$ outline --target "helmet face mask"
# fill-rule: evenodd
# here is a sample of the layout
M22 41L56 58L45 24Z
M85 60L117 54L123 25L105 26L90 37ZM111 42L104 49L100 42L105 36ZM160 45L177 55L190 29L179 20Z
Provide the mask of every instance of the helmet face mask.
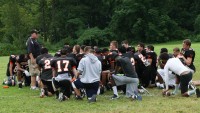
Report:
M4 79L3 84L4 85L13 86L17 85L16 84L15 76L12 76L12 78L9 77L8 79Z

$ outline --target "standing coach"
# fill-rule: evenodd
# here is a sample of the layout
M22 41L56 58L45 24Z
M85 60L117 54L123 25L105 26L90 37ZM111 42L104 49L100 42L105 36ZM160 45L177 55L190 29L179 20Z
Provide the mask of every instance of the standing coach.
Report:
M40 46L38 42L37 43L38 34L37 30L32 30L31 33L31 35L27 41L27 44L26 42L29 58L28 63L29 67L29 71L31 76L31 88L29 89L35 90L37 89L36 84L36 76L39 76L40 72L37 67L36 60L37 56L41 55L40 54L41 47Z

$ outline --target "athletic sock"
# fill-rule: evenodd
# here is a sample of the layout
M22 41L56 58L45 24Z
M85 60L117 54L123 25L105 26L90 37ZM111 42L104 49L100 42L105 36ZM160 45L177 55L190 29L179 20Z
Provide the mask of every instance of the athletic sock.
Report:
M179 84L177 84L176 83L175 88L173 92L173 94L177 94L179 88Z
M46 88L44 88L44 93L47 97L48 95L48 89Z
M18 80L18 84L21 84L23 82L19 81Z
M113 93L118 96L117 88L118 87L114 86L111 88L113 89Z
M195 94L196 90L197 89L192 90L187 92L189 96L190 95Z
M159 81L158 83L157 81L156 86L159 87L160 85Z
M164 88L164 84L162 84L158 85L162 88Z
M35 89L37 87L35 86L31 86L32 89Z

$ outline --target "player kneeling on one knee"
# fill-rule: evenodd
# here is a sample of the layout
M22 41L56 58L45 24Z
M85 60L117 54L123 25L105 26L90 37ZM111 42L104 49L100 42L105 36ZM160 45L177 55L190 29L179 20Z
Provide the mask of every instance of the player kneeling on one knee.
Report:
M57 58L52 60L51 64L52 70L53 79L52 80L52 85L56 94L56 98L60 100L58 101L63 101L69 98L70 98L71 90L71 82L70 82L72 78L70 73L74 72L73 73L75 76L76 74L76 63L75 59L70 57L66 57L67 51L64 49L62 49L61 52L61 57ZM58 90L59 89L61 90Z
M132 65L132 64L129 58L128 57L120 56L116 53L113 52L112 55L112 59L114 59L116 63L115 74L113 74L112 73L111 79L112 77L111 82L113 87L112 87L114 95L110 98L113 99L119 98L117 90L117 88L116 86L122 85L126 85L126 96L128 97L132 97L133 99L142 100L142 98L139 94L138 96L138 86L139 80L136 72ZM118 74L117 73L121 70L122 70L124 74L121 76Z
M72 84L72 85L77 96L76 98L78 99L82 99L79 89L81 88L85 88L87 97L88 98L88 102L96 102L96 97L99 86L100 76L102 69L101 63L98 59L94 54L94 50L90 48L92 47L86 46L84 50L85 54L86 54L85 57L80 60L78 68L78 75L82 74L81 75L83 76L79 79L75 80Z

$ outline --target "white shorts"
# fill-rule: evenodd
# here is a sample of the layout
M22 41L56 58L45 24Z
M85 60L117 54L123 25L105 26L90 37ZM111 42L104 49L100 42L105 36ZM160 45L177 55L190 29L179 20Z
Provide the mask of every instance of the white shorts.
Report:
M176 77L173 73L172 75L172 71L169 71L169 86L175 86ZM165 78L164 69L158 69L157 71L161 76L164 82L165 82Z

